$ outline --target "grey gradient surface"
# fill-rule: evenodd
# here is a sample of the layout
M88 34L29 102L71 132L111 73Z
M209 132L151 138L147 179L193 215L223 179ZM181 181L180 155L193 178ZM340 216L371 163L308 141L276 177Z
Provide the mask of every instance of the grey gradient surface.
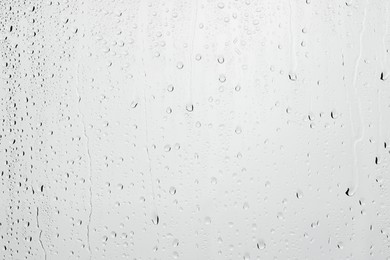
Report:
M0 259L43 259L48 260L77 259L184 260L297 259L390 260L390 2L386 0L141 0L52 0L36 1L2 0L0 4L0 63Z

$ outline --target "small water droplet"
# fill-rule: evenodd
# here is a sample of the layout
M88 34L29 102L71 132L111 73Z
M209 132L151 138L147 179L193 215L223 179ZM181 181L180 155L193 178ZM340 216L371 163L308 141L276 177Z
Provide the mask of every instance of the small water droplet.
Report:
M223 9L225 6L223 2L220 2L217 4L218 8Z
M188 104L186 105L186 109L188 112L192 112L194 109L194 108L193 104Z
M290 80L292 81L296 81L297 79L297 75L296 74L291 72L292 73L288 73L290 74L288 75Z
M164 151L167 152L171 151L171 146L169 145L165 145L164 147Z
M159 223L159 217L160 216L157 215L153 216L152 221L152 222L154 225L158 225Z
M133 108L136 108L138 104L138 102L136 101L132 101L130 105L132 109Z
M296 197L299 199L301 199L303 196L303 192L300 190L299 189L296 193Z
M222 84L223 83L226 81L226 76L222 74L219 76L219 80Z
M262 250L266 248L266 245L264 241L263 240L259 240L257 243L257 248L260 250Z
M172 244L173 246L174 247L180 246L179 245L179 240L178 239L174 239Z
M331 117L332 119L336 119L338 117L338 113L334 110L332 111L331 112Z
M352 197L354 194L354 192L349 188L348 187L345 193L347 196Z
M183 62L178 62L176 66L178 69L183 69L184 65Z
M387 80L389 76L389 73L387 71L383 71L380 76L380 79L383 81Z
M173 195L176 194L176 188L174 187L170 187L169 192L172 196Z
M224 62L224 57L220 56L217 58L217 60L219 64L223 64Z
M277 215L277 219L282 220L284 219L284 216L282 212L278 212Z
M352 0L348 0L345 2L346 6L350 6L348 7L352 6L353 2Z

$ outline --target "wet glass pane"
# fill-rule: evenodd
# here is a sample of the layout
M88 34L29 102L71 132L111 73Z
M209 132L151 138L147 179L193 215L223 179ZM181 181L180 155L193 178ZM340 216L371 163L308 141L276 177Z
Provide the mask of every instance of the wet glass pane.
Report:
M193 260L334 259L367 260L390 259L390 4L387 0L58 0L28 1L4 0L0 2L0 58L1 68L0 91L0 259L68 259Z

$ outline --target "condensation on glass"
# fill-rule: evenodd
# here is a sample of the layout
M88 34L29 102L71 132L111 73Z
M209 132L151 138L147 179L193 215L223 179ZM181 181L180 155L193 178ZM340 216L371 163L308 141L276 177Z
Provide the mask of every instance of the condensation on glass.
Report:
M390 2L386 0L137 0L46 0L40 1L2 0L0 4L0 60L1 64L0 95L0 259L129 259L133 260L162 259L206 260L255 259L390 259Z

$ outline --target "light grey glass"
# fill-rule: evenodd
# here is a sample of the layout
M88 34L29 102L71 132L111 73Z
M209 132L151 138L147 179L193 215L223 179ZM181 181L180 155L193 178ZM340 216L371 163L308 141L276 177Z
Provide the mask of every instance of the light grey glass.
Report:
M390 0L63 0L46 0L40 1L2 0L0 4L0 123L0 259L31 259L60 260L64 259L197 260L311 259L390 260Z

